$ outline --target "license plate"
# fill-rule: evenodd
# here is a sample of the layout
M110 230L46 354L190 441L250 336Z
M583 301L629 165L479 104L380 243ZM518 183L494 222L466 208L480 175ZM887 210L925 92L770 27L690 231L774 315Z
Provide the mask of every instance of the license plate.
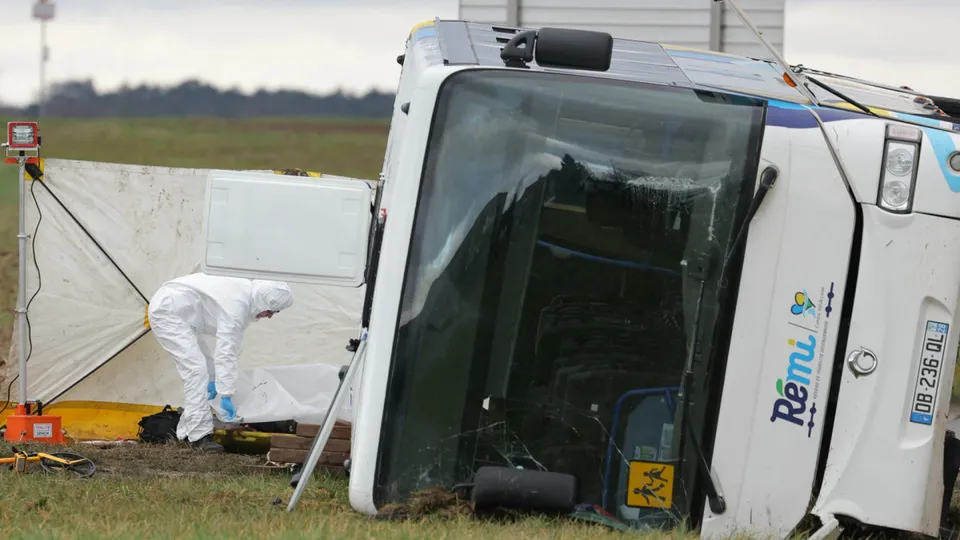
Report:
M920 361L910 415L910 422L928 425L932 424L944 358L947 347L947 339L949 328L948 324L931 321L927 321L923 343L921 348Z

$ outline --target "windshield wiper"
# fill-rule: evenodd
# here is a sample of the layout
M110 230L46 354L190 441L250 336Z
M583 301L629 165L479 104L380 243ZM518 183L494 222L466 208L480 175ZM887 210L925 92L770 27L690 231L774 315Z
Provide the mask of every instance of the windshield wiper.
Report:
M678 450L679 459L682 460L684 451L683 436L689 437L697 456L698 467L707 479L706 486L708 502L712 511L716 514L722 514L726 509L726 504L720 489L718 479L706 460L703 449L696 436L688 419L691 387L693 382L693 363L696 352L706 278L709 273L709 256L700 254L692 264L688 261L683 261L689 274L700 282L695 314L692 328L690 344L687 354L679 391L681 440Z
M772 167L767 167L762 171L757 191L752 199L743 222L729 250L722 267L719 282L721 287L726 287L726 275L730 263L744 241L745 235L755 215L767 194L774 186L778 177L778 170Z
M805 76L805 79L810 82L839 97L848 103L854 106L868 114L879 118L879 115L867 107L830 86L820 81L813 77ZM802 65L797 67L802 70Z
M804 83L808 81L813 83L841 98L856 107L871 115L879 117L880 116L854 100L847 97L824 83L809 77L802 72L802 66L798 66L799 70L795 71L772 45L763 36L759 30L741 9L734 0L713 0L717 2L723 2L735 12L738 17L760 43L774 58L776 62L784 72L784 77L791 79L787 82L794 83L796 89L814 104L820 106L821 104L811 90Z
M703 450L688 420L690 397L694 375L693 366L701 319L706 279L710 272L710 256L701 254L694 259L693 264L685 260L688 274L699 281L699 288L694 321L692 326L691 341L685 362L684 372L681 379L679 399L681 407L680 424L681 433L690 438L697 456L698 466L706 478L707 497L711 510L714 514L723 514L726 509L726 503L720 488L719 479L707 462ZM766 195L775 184L778 174L776 168L768 167L762 171L757 192L752 199L743 223L739 229L721 268L719 281L720 287L725 287L726 274L734 254L738 252L745 239L748 228ZM707 370L709 371L714 352L712 350L707 359ZM683 438L681 440L678 456L683 459Z

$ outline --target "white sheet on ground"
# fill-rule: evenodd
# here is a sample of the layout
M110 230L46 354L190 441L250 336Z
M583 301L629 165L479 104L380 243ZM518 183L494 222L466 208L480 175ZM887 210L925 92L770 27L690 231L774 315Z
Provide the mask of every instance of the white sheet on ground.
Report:
M322 424L326 416L339 383L338 368L323 364L312 365L272 366L240 371L237 382L237 394L233 399L237 415L243 423L255 423L291 420L307 424ZM350 394L337 414L337 418L349 422L353 421L353 403ZM209 402L218 418L224 417L219 395Z

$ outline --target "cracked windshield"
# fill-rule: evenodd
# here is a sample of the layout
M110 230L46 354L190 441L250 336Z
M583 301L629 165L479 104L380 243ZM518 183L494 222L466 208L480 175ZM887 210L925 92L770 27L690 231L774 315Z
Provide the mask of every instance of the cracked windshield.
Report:
M674 525L703 504L709 480L697 452L710 448L742 254L729 252L753 195L764 110L762 101L714 93L560 74L476 70L454 74L441 88L426 159L401 303L401 313L388 390L376 491L380 504L397 501L418 490L468 482L479 466L494 465L568 473L577 477L580 503L600 506L633 527ZM679 390L694 338L689 394Z

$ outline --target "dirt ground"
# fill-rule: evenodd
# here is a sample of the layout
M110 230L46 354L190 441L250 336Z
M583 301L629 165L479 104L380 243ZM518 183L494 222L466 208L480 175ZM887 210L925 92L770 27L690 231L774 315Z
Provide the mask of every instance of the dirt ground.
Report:
M149 444L127 442L122 444L108 443L79 443L56 449L47 446L17 445L20 450L50 452L61 451L81 454L95 463L97 477L145 478L168 477L172 478L195 477L207 477L212 478L277 471L278 469L265 467L267 462L265 456L228 453L216 454L200 452L183 443Z

